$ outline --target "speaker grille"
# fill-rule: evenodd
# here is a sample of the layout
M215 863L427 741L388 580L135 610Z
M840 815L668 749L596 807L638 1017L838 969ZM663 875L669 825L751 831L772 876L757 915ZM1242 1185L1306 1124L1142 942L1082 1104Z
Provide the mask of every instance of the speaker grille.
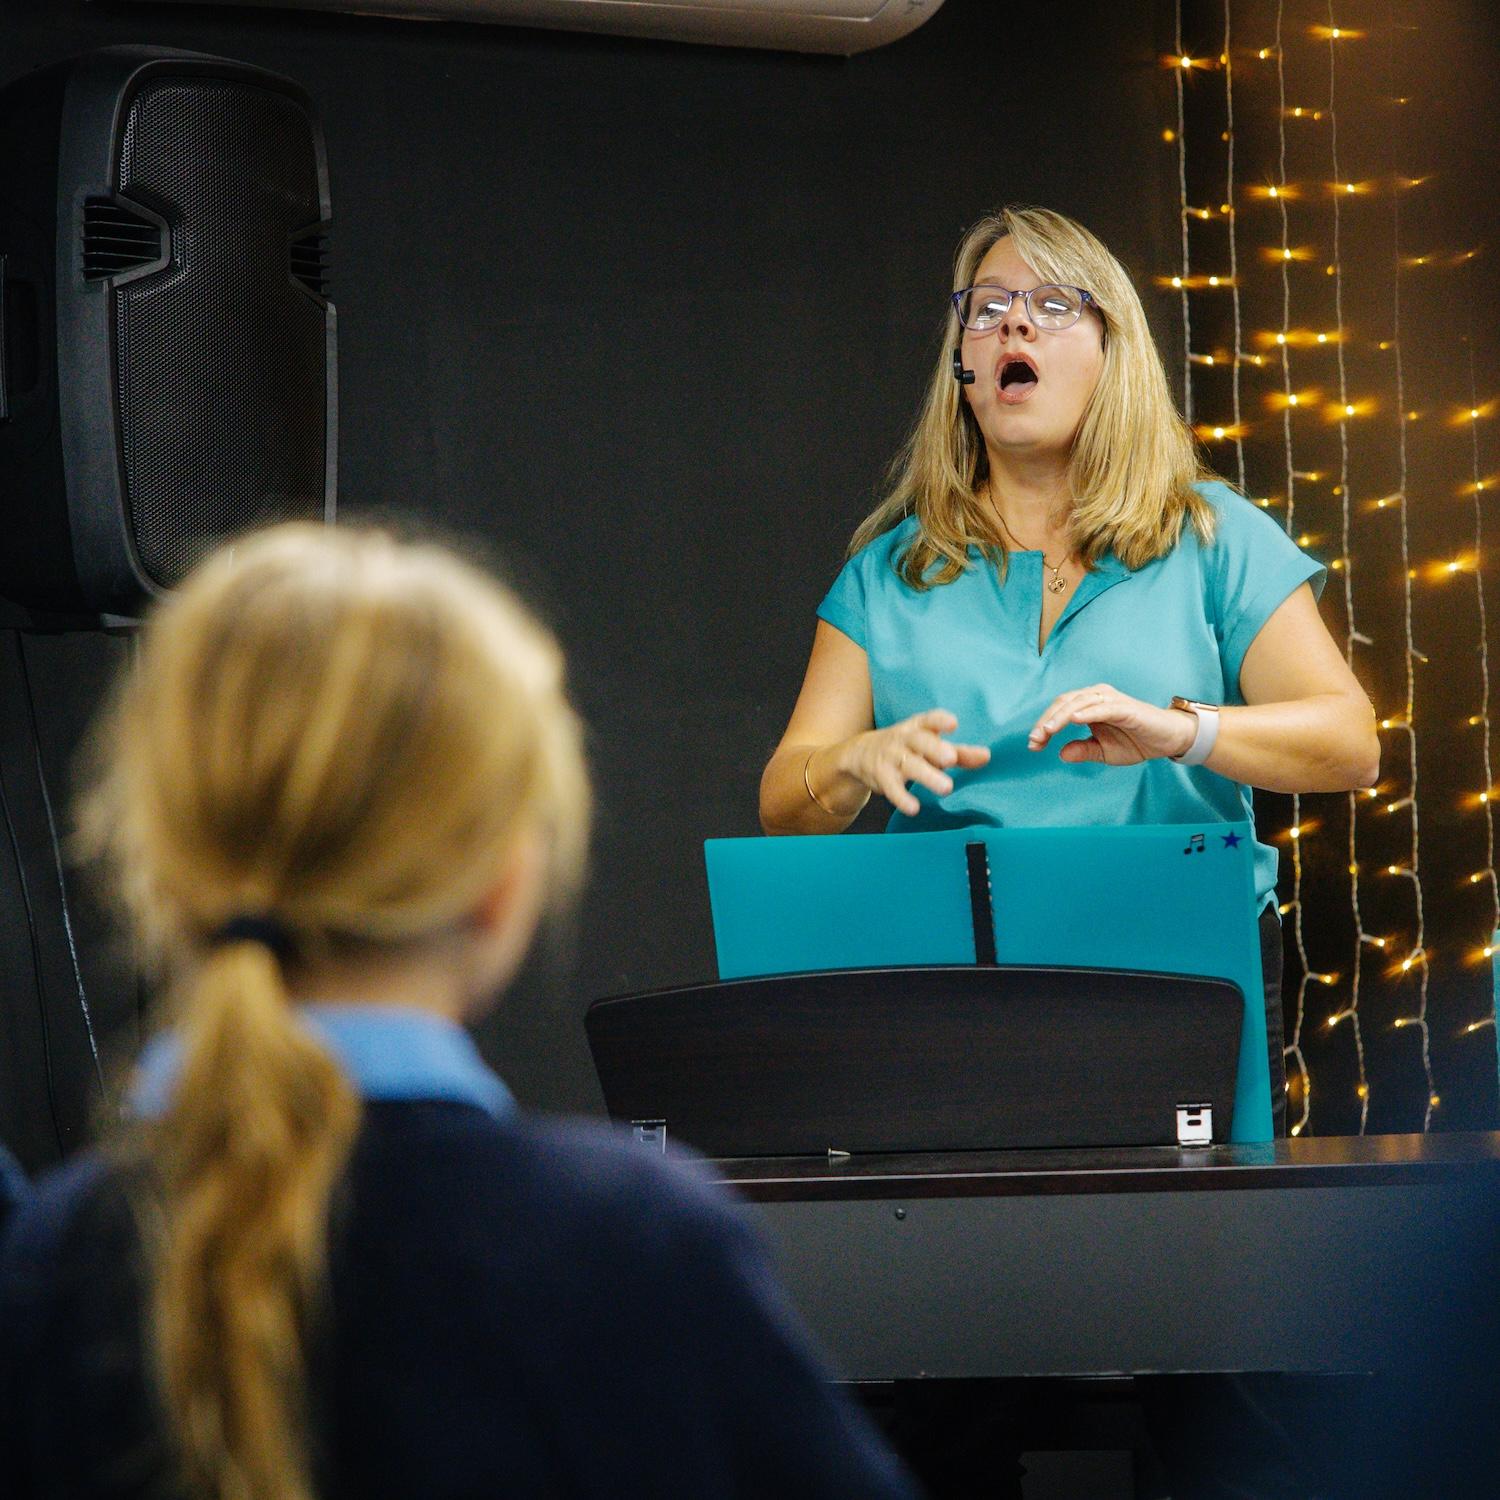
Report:
M168 268L114 289L114 330L128 525L143 571L159 586L170 587L218 540L267 521L324 516L327 372L326 307L307 293L325 289L323 254L301 255L294 268L292 247L323 231L313 124L296 101L271 89L208 77L161 77L145 83L131 102L120 138L119 191L153 207L171 227L172 257Z

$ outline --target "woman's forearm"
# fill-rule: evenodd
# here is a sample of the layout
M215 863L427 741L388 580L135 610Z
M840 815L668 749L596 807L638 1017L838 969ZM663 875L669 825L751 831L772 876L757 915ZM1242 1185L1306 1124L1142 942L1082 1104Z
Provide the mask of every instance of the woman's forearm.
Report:
M1363 695L1329 693L1281 702L1222 708L1217 741L1204 766L1233 781L1276 792L1336 792L1371 786L1378 780L1380 748L1372 711ZM868 783L852 770L868 733L824 745L802 743L781 745L766 766L760 786L760 820L767 834L824 834L841 832L854 821L871 796Z
M840 832L849 826L868 801L871 792L856 778L840 768L848 741L830 745L781 745L764 770L760 789L760 820L766 834L819 834Z
M1258 788L1280 792L1344 791L1371 786L1378 780L1380 746L1369 702L1342 694L1325 694L1292 701L1225 707L1220 712L1219 734L1205 767L1232 780Z

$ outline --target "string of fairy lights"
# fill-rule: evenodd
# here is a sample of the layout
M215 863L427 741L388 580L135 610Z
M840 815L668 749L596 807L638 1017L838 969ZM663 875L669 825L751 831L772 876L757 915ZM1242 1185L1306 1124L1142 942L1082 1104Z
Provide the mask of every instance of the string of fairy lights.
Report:
M1223 211L1228 217L1229 284L1232 310L1231 419L1239 485L1242 491L1246 488L1246 468L1241 401L1241 376L1243 333L1237 246L1235 194L1235 133L1233 91L1233 69L1231 0L1224 0L1223 11L1224 20L1221 59L1224 72L1226 124L1223 136L1226 147L1226 187Z
M1286 177L1286 85L1283 48L1284 2L1278 0L1274 54L1278 81L1278 181L1274 189L1280 220L1279 264L1281 288L1281 325L1276 334L1282 364L1282 421L1287 503L1285 522L1288 533L1296 536L1295 489L1298 478L1292 444L1292 413L1299 403L1291 378L1290 264L1292 260L1287 206L1292 190ZM1294 888L1290 905L1299 964L1299 980L1292 1037L1284 1052L1291 1067L1288 1091L1300 1106L1300 1117L1289 1126L1293 1134L1300 1134L1310 1123L1311 1077L1302 1043L1310 983L1334 984L1337 975L1315 970L1308 957L1303 904L1303 835L1305 831L1301 796L1294 796L1289 834L1294 870ZM1364 931L1358 900L1357 823L1352 815L1349 824L1351 891L1356 937L1350 999L1338 1019L1347 1020L1354 1039L1359 1073L1360 1130L1363 1134L1368 1115L1368 1090L1359 1007ZM1345 471L1341 477L1343 505L1340 563L1343 576L1346 624L1346 653L1351 662L1355 644L1362 639L1353 619L1352 568L1348 564L1347 449L1344 445ZM1335 218L1335 274L1339 285L1338 222ZM1332 200L1336 217L1340 208L1336 192ZM1340 306L1338 334L1342 345L1342 319Z
M1470 720L1470 726L1481 729L1483 781L1486 790L1480 796L1486 831L1486 868L1470 876L1470 884L1486 883L1491 895L1490 936L1482 951L1483 958L1490 959L1500 938L1500 884L1495 875L1494 799L1487 790L1494 785L1491 755L1490 688L1486 598L1483 571L1477 564L1473 569L1481 667L1481 700L1479 713ZM1488 485L1482 476L1478 424L1480 414L1474 340L1473 311L1476 292L1473 282L1474 251L1465 256L1469 393L1469 450L1471 478L1467 487L1472 503L1474 522L1474 558L1484 556L1483 498ZM1492 1007L1490 1013L1471 1022L1464 1028L1467 1035L1496 1026L1496 1013Z
M1411 566L1411 553L1408 425L1415 417L1406 407L1405 366L1402 323L1403 253L1401 215L1401 181L1397 160L1399 130L1392 129L1392 244L1393 254L1391 342L1394 354L1399 467L1396 513L1399 520L1404 633L1406 698L1402 717L1380 721L1382 729L1395 729L1406 737L1409 759L1409 789L1406 796L1386 805L1388 812L1407 811L1410 829L1410 853L1406 865L1392 864L1387 873L1410 882L1416 910L1416 934L1411 952L1401 961L1404 973L1415 967L1419 977L1419 1002L1416 1014L1397 1017L1395 1028L1416 1027L1419 1033L1421 1059L1427 1091L1423 1130L1429 1128L1433 1111L1441 1101L1435 1089L1431 1061L1431 1030L1427 1015L1430 963L1425 941L1425 905L1420 860L1420 830L1418 798L1419 753L1415 707L1416 665L1429 659L1415 648L1412 627L1413 584L1415 576Z
M1472 500L1473 542L1469 553L1415 566L1408 426L1424 414L1407 408L1407 369L1402 343L1403 278L1437 262L1466 265L1471 286L1476 249L1453 258L1411 254L1403 235L1401 198L1427 179L1401 176L1402 133L1395 123L1405 98L1387 100L1392 115L1390 172L1359 181L1340 161L1341 72L1368 65L1348 55L1369 33L1342 26L1329 0L1325 18L1286 37L1286 0L1276 0L1274 41L1257 49L1234 46L1232 0L1223 0L1223 41L1217 57L1193 55L1184 44L1182 2L1176 1L1175 53L1163 60L1175 74L1176 128L1161 133L1176 144L1182 252L1177 273L1159 280L1180 293L1183 317L1184 407L1195 432L1208 447L1232 443L1239 482L1248 494L1246 440L1257 428L1243 413L1241 379L1247 365L1267 373L1266 404L1279 414L1285 530L1304 548L1322 541L1298 529L1299 484L1320 502L1329 474L1299 466L1299 449L1319 442L1309 420L1323 416L1337 437L1337 553L1328 562L1341 587L1346 660L1368 684L1373 658L1359 655L1376 644L1356 620L1356 532L1380 512L1388 512L1399 528L1402 707L1380 718L1386 775L1379 786L1347 795L1347 893L1353 952L1344 974L1312 963L1308 939L1337 929L1336 912L1320 913L1310 928L1305 921L1309 845L1324 820L1304 814L1304 797L1294 795L1284 839L1290 853L1291 893L1282 907L1299 963L1285 1052L1292 1135L1310 1128L1312 1087L1306 1044L1312 984L1335 989L1339 999L1323 1025L1352 1040L1359 1133L1369 1123L1371 1091L1367 1050L1367 951L1380 953L1396 1016L1378 1024L1416 1033L1425 1104L1421 1128L1429 1129L1441 1101L1433 1069L1427 898L1422 859L1418 708L1420 671L1428 659L1414 641L1414 595L1420 576L1437 582L1465 572L1473 577L1479 648L1479 704L1467 725L1479 730L1483 790L1468 800L1484 814L1485 866L1466 878L1487 885L1490 898L1486 937L1471 957L1489 961L1500 947L1500 882L1496 869L1487 603L1483 572L1485 503L1496 486L1483 473L1479 425L1493 405L1480 400L1473 322L1476 295L1469 296L1466 482L1459 489ZM1356 424L1387 407L1384 398L1352 395L1348 348L1358 334L1345 322L1344 205L1370 193L1390 199L1389 335L1377 345L1388 360L1394 397L1395 490L1357 502L1351 436ZM1189 141L1186 91L1198 70L1223 73L1225 200L1217 209L1190 203ZM1236 64L1273 63L1276 84L1277 166L1262 182L1236 182ZM1239 233L1240 203L1274 203L1281 233L1261 254L1279 267L1280 326L1253 335L1262 352L1247 351L1241 294L1247 283ZM1289 205L1325 195L1330 209L1326 223L1333 326L1320 331L1295 326L1292 281L1299 262L1316 261L1316 248L1294 242ZM1299 121L1321 128L1327 151L1327 183L1288 180L1288 127ZM1363 885L1385 877L1403 889L1409 940L1369 930ZM1194 348L1193 298L1209 298L1227 289L1231 349ZM1305 73L1316 48L1326 51L1327 102L1318 106L1288 102L1288 47ZM1195 270L1192 221L1223 229L1228 271ZM1195 369L1228 365L1229 416L1220 423L1204 414L1213 390L1195 391ZM1333 353L1334 395L1294 383L1294 349L1317 364L1319 353ZM1370 824L1367 836L1386 853L1376 866L1361 856L1371 818L1405 821L1404 850L1390 858L1389 835ZM1494 1030L1493 1009L1469 1021L1456 1035ZM1395 79L1397 29L1391 17L1391 77ZM1361 459L1359 473L1378 466L1374 452ZM1389 639L1381 644L1381 662L1395 660Z
M1177 116L1176 132L1179 190L1182 206L1180 221L1181 249L1181 269L1175 283L1180 292L1184 347L1184 356L1189 372L1184 388L1184 403L1186 420L1191 425L1194 419L1191 368L1192 359L1191 312L1188 287L1190 272L1189 228L1187 214L1187 174L1185 112L1185 82L1181 69L1175 72ZM1182 24L1182 0L1175 0L1175 43L1178 55L1184 55ZM1173 133L1169 130L1166 136L1173 139Z
M1278 0L1274 54L1277 64L1278 96L1278 167L1276 183L1268 190L1279 210L1280 238L1279 270L1282 314L1276 343L1279 347L1282 390L1282 427L1286 513L1285 524L1290 533L1295 525L1297 476L1294 461L1291 424L1292 402L1291 348L1288 336L1290 325L1290 253L1286 156L1286 96L1282 46L1283 6ZM1292 1125L1299 1134L1308 1124L1310 1105L1310 1077L1302 1042L1310 970L1303 927L1302 889L1303 883L1302 851L1299 840L1292 841L1293 889L1291 900L1280 909L1283 916L1290 915L1300 974L1290 1039L1283 1051L1288 1068L1288 1094L1297 1083L1302 1117ZM1301 797L1295 793L1292 800L1293 826L1301 826Z
M1329 63L1327 112L1331 177L1334 189L1331 195L1332 221L1331 228L1335 315L1335 338L1339 391L1336 405L1340 451L1339 485L1335 489L1340 501L1340 553L1337 562L1342 576L1345 619L1346 659L1353 669L1356 645L1370 644L1370 638L1360 632L1355 621L1351 548L1351 505L1349 423L1355 411L1349 401L1343 305L1342 212L1341 174L1338 151L1336 44L1337 39L1330 0L1328 34ZM1329 1027L1347 1025L1356 1051L1361 1135L1368 1125L1369 1089L1360 1006L1364 947L1372 942L1382 947L1384 942L1366 931L1360 902L1359 877L1358 803L1354 793L1347 796L1350 898L1355 936L1350 992L1344 1005L1327 1019ZM1309 1090L1305 1090L1299 1134L1310 1118ZM1284 75L1284 57L1278 56L1278 69Z

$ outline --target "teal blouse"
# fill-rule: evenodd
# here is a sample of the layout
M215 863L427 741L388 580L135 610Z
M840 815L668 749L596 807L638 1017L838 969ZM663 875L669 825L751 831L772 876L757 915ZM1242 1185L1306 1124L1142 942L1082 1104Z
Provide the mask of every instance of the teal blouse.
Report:
M912 516L849 559L818 608L818 615L866 650L877 728L931 708L946 708L959 718L955 740L989 745L991 762L976 771L954 770L954 791L940 799L920 785L911 788L922 806L914 818L893 812L888 831L923 831L960 826L1064 826L1196 823L1253 819L1252 790L1203 767L1185 767L1160 759L1129 767L1064 763L1057 753L1067 739L1088 737L1084 727L1062 732L1040 751L1027 750L1027 733L1056 695L1101 682L1140 700L1165 706L1174 694L1222 704L1243 704L1238 678L1246 651L1272 612L1305 581L1320 596L1327 571L1298 548L1272 517L1219 480L1197 486L1218 512L1215 539L1205 547L1190 524L1169 554L1133 572L1109 554L1081 580L1040 653L1037 648L1043 592L1042 553L1012 551L1005 576L973 550L969 569L951 584L915 591L895 571L904 547L918 529ZM1255 864L1258 909L1275 898L1277 850L1257 840Z

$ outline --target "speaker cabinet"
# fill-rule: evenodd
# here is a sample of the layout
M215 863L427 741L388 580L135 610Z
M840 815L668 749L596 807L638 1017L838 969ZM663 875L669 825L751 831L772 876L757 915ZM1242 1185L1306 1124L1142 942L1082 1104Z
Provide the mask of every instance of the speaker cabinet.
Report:
M146 598L169 590L206 551L226 537L284 518L332 520L336 493L336 323L327 280L331 209L323 138L308 96L287 79L233 61L160 49L107 48L25 77L0 92L0 315L0 499L8 536L0 555L0 593L39 610L130 616Z

